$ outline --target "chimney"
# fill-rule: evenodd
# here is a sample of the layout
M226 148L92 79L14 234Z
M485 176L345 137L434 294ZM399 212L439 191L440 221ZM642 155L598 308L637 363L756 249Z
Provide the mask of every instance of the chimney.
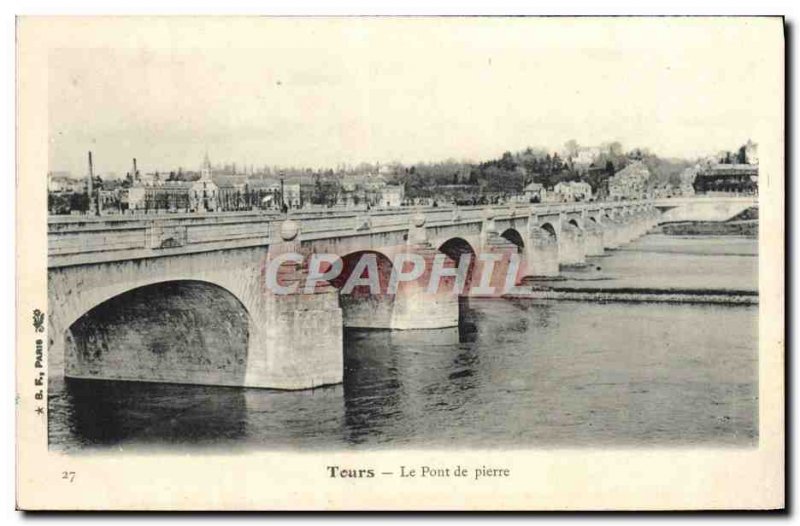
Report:
M87 191L89 198L89 206L88 213L95 215L99 215L99 204L95 196L94 189L94 179L93 168L92 153L90 150L88 153L88 159L89 169Z
M88 169L89 167L88 180L87 190L90 197L93 193L93 168L92 153L90 150L88 153Z

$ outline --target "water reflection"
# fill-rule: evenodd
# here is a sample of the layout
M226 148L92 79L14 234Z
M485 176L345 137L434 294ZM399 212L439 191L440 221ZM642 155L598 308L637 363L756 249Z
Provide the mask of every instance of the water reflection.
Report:
M198 444L240 439L246 435L246 408L244 391L236 388L216 388L212 391L201 386L65 379L62 404L67 407L67 425L81 442L88 445L113 445L133 439L146 441L153 439L170 443L190 441Z

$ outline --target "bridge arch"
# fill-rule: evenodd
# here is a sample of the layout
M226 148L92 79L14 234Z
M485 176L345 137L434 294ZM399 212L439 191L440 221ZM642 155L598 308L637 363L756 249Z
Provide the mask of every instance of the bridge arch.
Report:
M469 255L470 257L465 284L462 295L463 296L468 294L473 282L477 263L477 252L471 243L462 237L455 237L447 240L439 245L438 251L446 255L449 259L449 265L457 265L463 255Z
M251 334L253 324L251 314L239 298L229 290L217 284L201 280L187 279L160 281L128 289L90 307L63 329L65 375L70 377L172 382L177 383L207 383L210 379L219 384L242 385L246 374Z
M439 251L445 254L452 259L456 261L464 254L470 254L475 256L476 250L469 241L461 237L453 237L440 244L438 248Z
M345 328L356 328L383 329L391 327L395 297L387 292L393 267L392 260L384 252L373 250L362 250L348 253L340 256L342 268L338 276L329 281L339 292L339 305L342 310L343 324Z
M470 261L463 290L457 299L458 323L458 341L466 341L474 337L477 332L477 328L474 321L474 315L470 305L469 298L473 284L478 278L478 272L477 252L472 244L467 240L461 237L453 237L439 245L438 251L448 256L451 265L457 265L462 255L470 255Z
M567 221L569 225L573 226L579 230L583 230L583 226L582 221L576 218L571 218Z
M393 263L388 255L378 250L365 249L348 253L340 256L342 268L338 276L331 280L330 284L340 291L346 286L350 278L356 279L361 278L365 282L371 279L376 279L380 293L385 294L387 290ZM374 293L367 284L360 284L353 287L352 294L361 297ZM373 269L377 270L377 276L369 275ZM359 271L359 276L352 276L355 271Z
M556 241L558 237L557 232L553 224L547 222L540 225L539 230L544 236L546 238L548 238L553 241Z
M214 274L201 272L202 277L190 276L184 271L179 273L163 272L159 269L153 269L150 274L147 269L139 269L136 262L127 262L122 268L108 265L98 265L78 274L68 269L56 269L48 272L48 298L58 298L59 304L57 309L50 308L51 314L49 320L52 331L56 336L68 328L78 319L92 309L106 301L130 291L148 286L172 282L203 282L225 290L237 298L252 317L257 317L258 298L263 292L260 287L256 287L237 276L237 272L232 272L228 269L222 269ZM131 279L133 273L136 277Z
M524 240L522 236L519 231L513 228L509 228L502 232L501 237L507 240L516 245L518 253L523 253L525 246Z

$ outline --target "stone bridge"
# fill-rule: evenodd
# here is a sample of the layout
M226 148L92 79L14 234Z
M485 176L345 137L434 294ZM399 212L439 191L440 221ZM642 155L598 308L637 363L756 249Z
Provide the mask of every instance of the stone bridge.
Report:
M255 213L191 215L51 218L48 225L49 350L51 359L63 359L66 377L298 389L342 382L344 327L404 330L420 330L458 326L461 297L504 294L503 284L519 287L533 280L556 276L563 265L584 265L586 258L619 247L641 235L660 221L660 213L651 202L638 202L411 209L340 213L298 213L287 218ZM439 265L448 294L430 290L422 279L404 281L393 291L386 283L407 270L393 266L410 254L425 260L424 273ZM380 291L373 291L361 281L344 295L349 278L362 276L364 269L380 274ZM338 264L331 259L328 267L308 263L325 254L334 255L342 272L329 280L324 273ZM280 294L266 285L271 271L285 293Z

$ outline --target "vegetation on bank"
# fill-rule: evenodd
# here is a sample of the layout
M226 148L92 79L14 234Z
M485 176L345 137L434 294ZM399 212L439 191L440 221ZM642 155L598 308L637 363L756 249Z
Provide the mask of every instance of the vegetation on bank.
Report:
M565 158L558 153L530 147L515 153L507 151L498 158L478 163L462 162L452 160L435 163L419 163L407 166L397 164L393 166L392 182L405 184L406 196L413 198L445 196L455 198L488 195L518 195L528 183L536 182L548 189L563 181L586 181L591 187L594 195L603 198L608 192L608 181L615 173L624 168L633 160L641 160L652 174L648 186L668 185L679 186L681 172L692 164L688 160L662 158L645 149L636 149L625 152L620 143L609 143L600 147L592 162L587 165L576 164L573 160L580 148L574 140L565 145Z

